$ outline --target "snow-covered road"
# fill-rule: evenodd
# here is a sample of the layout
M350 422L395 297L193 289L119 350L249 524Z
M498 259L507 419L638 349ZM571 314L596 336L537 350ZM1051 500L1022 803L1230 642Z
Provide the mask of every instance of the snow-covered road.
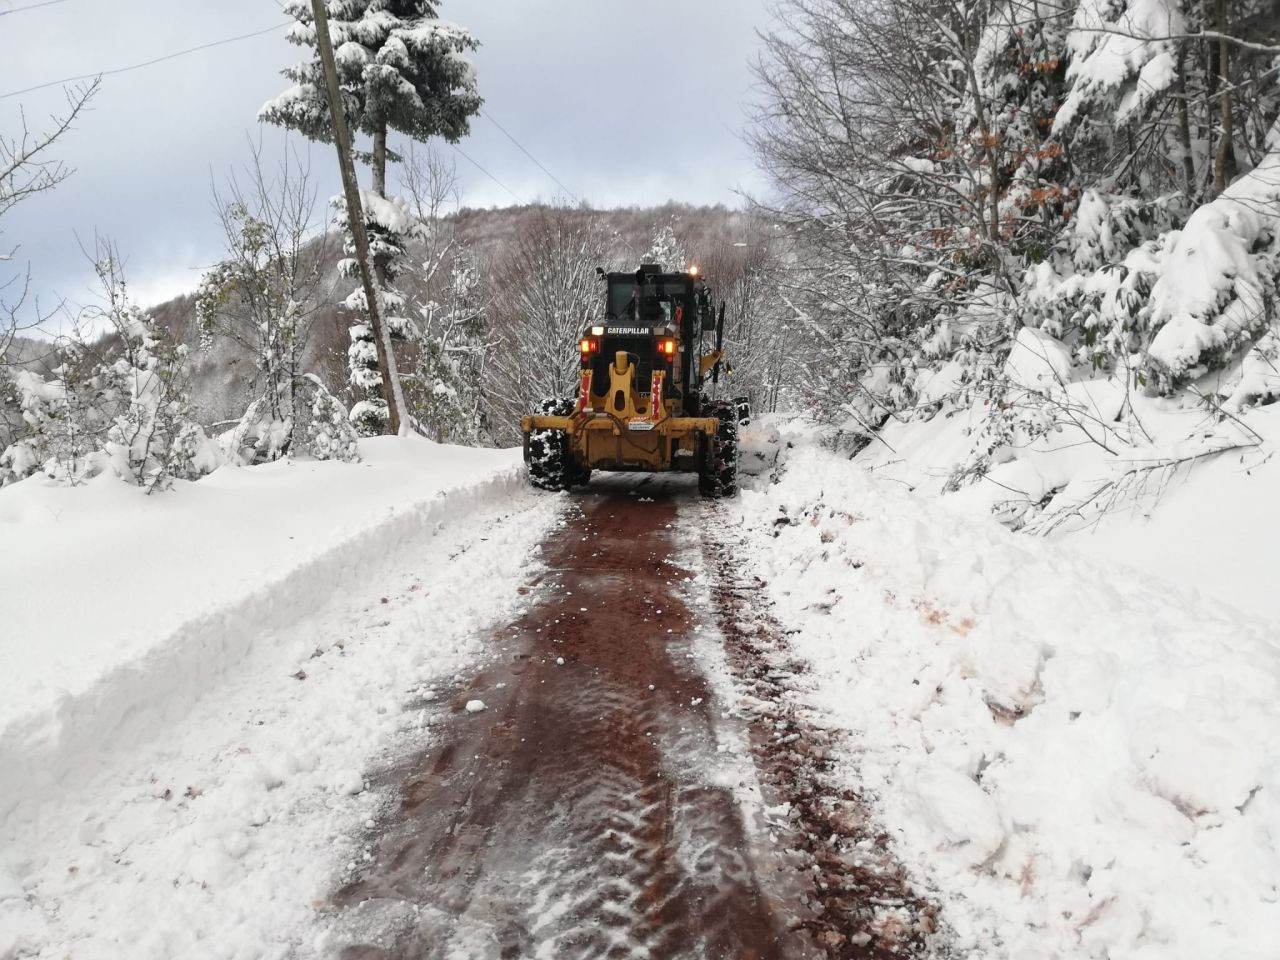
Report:
M272 589L273 602L287 609L317 608L266 636L220 639L218 669L184 710L172 703L163 672L139 675L133 684L154 684L172 724L133 725L126 749L113 742L89 769L23 783L14 764L5 768L4 848L0 861L0 957L102 958L404 956L485 960L509 957L817 958L883 909L856 918L828 884L843 867L829 858L816 885L817 856L802 841L812 826L831 834L836 822L792 801L805 763L762 764L797 755L794 740L820 741L801 724L773 734L781 688L765 694L749 680L754 661L726 655L725 633L753 614L751 596L726 588L725 542L707 539L733 506L704 503L690 478L602 477L586 493L554 497L513 486L502 470L449 497L454 508L438 521L389 521L363 537L362 557L386 553L324 601L296 574ZM79 717L99 689L115 715L126 673L155 666L151 657L116 667L74 700ZM16 739L8 747L74 767L75 753L55 738L47 746Z
M143 589L101 636L69 631L88 614L15 597L7 622L49 631L48 648L19 651L0 746L0 960L34 957L104 960L415 957L463 960L535 957L739 958L948 956L990 959L1271 957L1280 885L1278 767L1264 746L1280 737L1280 649L1273 626L1151 580L945 511L874 480L803 433L763 429L744 443L753 478L738 501L703 502L690 478L596 477L588 490L559 496L526 490L514 455L394 441L371 447L373 470L302 464L183 489L181 500L121 506L135 561L206 609L187 625L173 602L149 610ZM19 487L0 506L9 531L75 539L56 519L121 491ZM186 510L212 552L204 567L157 552L167 520ZM38 588L61 560L55 542L8 561ZM71 681L34 667L55 662Z
M774 891L781 866L760 843L759 794L740 725L723 708L700 668L696 641L706 627L691 608L693 575L678 556L687 540L698 546L701 507L690 485L630 478L603 478L567 505L566 523L547 540L542 554L550 569L530 607L490 645L484 669L438 704L443 734L416 758L393 769L399 801L373 831L373 858L336 897L351 944L390 957L547 958L660 957L669 958L810 956L800 936L786 934L790 907Z
M338 912L332 940L345 957L589 960L619 957L689 960L841 957L856 945L865 957L900 956L925 944L935 911L911 895L859 796L822 779L831 737L785 703L790 691L762 649L785 650L780 628L768 618L759 590L743 589L745 561L731 543L733 505L704 502L689 477L603 476L565 502L564 522L543 544L548 570L523 615L495 635L478 674L428 704L440 737L378 776L394 798L369 832L369 859L330 901Z

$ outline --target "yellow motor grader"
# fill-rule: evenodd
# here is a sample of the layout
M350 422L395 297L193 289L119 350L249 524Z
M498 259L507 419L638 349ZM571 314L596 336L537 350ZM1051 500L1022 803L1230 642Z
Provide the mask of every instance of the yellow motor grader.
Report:
M606 282L604 319L584 330L577 347L580 358L577 396L543 401L541 413L523 417L524 456L533 486L558 491L586 483L592 471L696 471L703 496L733 496L737 491L738 426L742 403L711 398L711 388L718 383L725 307L714 310L710 294L696 268L668 274L658 265L644 264L635 273L601 273Z

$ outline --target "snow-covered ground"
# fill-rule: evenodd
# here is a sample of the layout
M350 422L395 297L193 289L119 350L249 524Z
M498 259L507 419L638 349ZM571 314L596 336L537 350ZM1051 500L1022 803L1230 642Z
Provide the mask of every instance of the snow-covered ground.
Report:
M1273 958L1280 921L1280 763L1272 746L1280 739L1280 633L1274 624L1134 568L1083 554L1065 543L1009 533L993 520L966 516L819 448L810 434L784 429L780 482L744 492L738 516L780 620L794 630L793 649L813 664L812 703L852 733L848 776L871 790L909 868L939 899L962 952L982 958ZM1266 533L1243 525L1251 563L1259 563ZM1222 541L1205 546L1214 559L1230 559ZM1217 497L1234 495L1221 475ZM1180 509L1175 490L1167 506Z
M364 464L284 462L250 469L228 469L155 498L107 477L79 489L50 486L36 478L0 494L0 582L6 585L0 617L0 931L0 956L73 956L77 958L282 957L324 946L311 940L324 925L317 908L361 850L358 838L378 798L364 791L364 777L391 743L405 749L445 706L435 696L465 676L493 625L508 615L537 567L537 542L558 514L560 500L525 493L518 453L461 449L390 438L364 443Z

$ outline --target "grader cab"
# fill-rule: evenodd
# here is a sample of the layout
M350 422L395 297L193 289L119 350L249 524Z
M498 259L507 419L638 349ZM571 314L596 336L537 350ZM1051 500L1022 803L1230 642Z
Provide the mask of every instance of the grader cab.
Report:
M739 404L712 398L711 390L719 380L724 311L714 309L709 291L696 269L666 274L659 265L644 264L634 273L607 273L604 318L586 329L578 342L579 379L576 397L546 400L540 413L521 418L525 459L533 485L552 491L586 483L592 471L696 471L701 492L714 498L736 494Z

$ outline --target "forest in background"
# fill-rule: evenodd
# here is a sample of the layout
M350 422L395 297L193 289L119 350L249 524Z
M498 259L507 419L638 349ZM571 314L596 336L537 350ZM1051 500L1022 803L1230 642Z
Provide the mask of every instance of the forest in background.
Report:
M582 328L602 314L604 291L594 268L631 269L646 257L678 269L698 263L727 302L726 337L732 351L750 359L734 366L734 385L766 407L777 405L786 351L759 349L780 330L777 316L762 316L759 309L778 244L764 220L749 212L671 203L658 207L605 210L542 204L494 209L432 210L425 196L422 207L429 230L409 244L409 266L399 280L408 300L413 328L397 341L408 402L420 430L435 440L483 444L519 443L518 419L545 398L572 393L577 381L576 343ZM263 390L267 374L257 360L256 328L244 317L232 317L218 336L201 327L194 291L148 310L167 339L188 349L188 389L192 414L210 434L232 429ZM312 277L298 311L305 318L292 345L294 376L317 375L335 396L346 391L352 313L342 305L355 284L340 274L341 238L332 231L311 237L299 229L292 271ZM66 344L16 335L6 358L11 370L28 369L50 376L65 358ZM0 448L24 430L19 397L10 392L0 424ZM87 338L89 352L108 357L120 347L119 334L108 331ZM455 196L452 170L447 175L449 196ZM273 186L264 177L264 203Z

